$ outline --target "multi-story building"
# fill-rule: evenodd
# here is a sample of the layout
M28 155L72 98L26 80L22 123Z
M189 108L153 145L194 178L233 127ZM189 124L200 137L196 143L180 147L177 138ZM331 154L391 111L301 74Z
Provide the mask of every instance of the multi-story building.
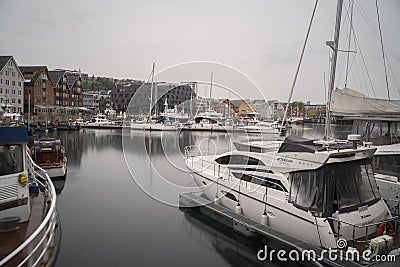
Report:
M21 66L20 69L22 73L25 80L24 83L24 109L26 114L30 109L30 114L40 120L46 119L47 120L54 120L57 114L57 112L54 106L55 104L55 99L54 86L49 74L48 70L46 66Z
M82 80L79 74L73 72L69 72L65 70L56 70L48 72L54 84L55 90L55 105L65 107L83 107L83 93Z
M0 56L0 104L3 109L6 113L16 113L23 114L24 87L24 79L22 74L13 56Z
M137 81L130 83L117 88L111 90L111 96L110 98L113 105L113 108L117 111L122 111L124 112L127 108L132 97L136 92L144 83L141 81Z
M131 114L148 114L150 106L150 100L152 97L152 113L160 113L164 111L165 107L165 103L167 102L169 108L177 106L195 97L192 87L186 84L181 84L158 82L160 83L154 83L153 87L150 83L145 83L137 89L133 96L131 102L126 103L126 108L129 104L128 113ZM151 95L151 88L153 88L153 92ZM114 102L114 106L119 103Z
M83 96L83 107L96 112L97 113L102 113L107 109L111 108L111 104L110 95L106 93L107 92L100 90L102 91L84 91Z
M83 93L82 80L79 74L74 72L69 73L69 71L65 70L58 70L49 71L50 78L53 81L55 93L55 105L58 111L58 120L65 121L69 119L73 119L78 116L80 112L83 107Z

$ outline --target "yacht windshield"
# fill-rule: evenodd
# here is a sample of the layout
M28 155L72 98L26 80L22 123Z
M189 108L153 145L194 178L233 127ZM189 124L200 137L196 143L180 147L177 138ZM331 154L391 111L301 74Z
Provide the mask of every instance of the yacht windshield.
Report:
M303 209L321 213L325 216L329 216L336 211L349 211L378 200L380 196L373 173L371 164L371 160L360 160L349 162L328 164L316 170L311 170L295 172L290 175L290 201L295 205Z
M20 145L0 145L0 175L4 175L11 174L24 171L23 170L23 161L22 146Z

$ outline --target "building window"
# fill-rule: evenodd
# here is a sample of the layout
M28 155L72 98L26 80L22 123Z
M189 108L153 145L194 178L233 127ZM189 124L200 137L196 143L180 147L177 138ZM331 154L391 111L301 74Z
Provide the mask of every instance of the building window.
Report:
M15 72L12 72L12 77L15 77Z
M16 99L12 98L11 101L14 105L15 104L15 100Z
M7 76L9 76L9 71L7 69L5 72L6 77Z
M3 93L3 89L1 87L0 89L0 93Z
M21 104L21 99L18 99L18 104Z
M12 81L12 86L15 86L15 81Z
M6 80L6 85L9 85L9 80Z
M21 82L18 82L18 86L21 87Z
M6 89L6 94L9 94L9 89Z
M18 95L22 95L22 90L18 90Z
M12 93L10 94L15 95L15 89L12 89L11 93L12 91Z

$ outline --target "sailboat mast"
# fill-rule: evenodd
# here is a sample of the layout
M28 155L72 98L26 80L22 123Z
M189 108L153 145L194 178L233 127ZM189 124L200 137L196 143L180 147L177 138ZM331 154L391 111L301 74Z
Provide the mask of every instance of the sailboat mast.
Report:
M211 98L212 92L213 78L213 72L211 72L210 85L210 89L209 104L209 110L211 110Z
M327 44L333 49L332 59L331 60L329 88L327 103L326 108L326 115L325 130L324 139L329 140L330 131L331 115L331 99L334 88L337 60L339 40L342 10L343 4L343 0L338 0L337 3L336 19L334 37L334 42L329 42L328 40Z
M149 122L150 121L153 101L153 92L154 78L155 64L154 62L152 66L151 79L150 95L150 99L149 110L148 117L147 121Z

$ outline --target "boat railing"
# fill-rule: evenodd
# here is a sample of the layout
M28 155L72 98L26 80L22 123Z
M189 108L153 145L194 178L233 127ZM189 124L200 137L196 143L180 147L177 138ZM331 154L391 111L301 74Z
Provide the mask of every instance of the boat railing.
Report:
M394 216L392 217L375 223L363 224L363 225L346 222L337 218L331 217L326 218L329 222L333 223L336 228L335 233L338 239L345 238L347 242L351 241L350 242L353 246L357 246L357 244L368 244L371 239L378 236L377 231L379 227L387 228L387 234L391 236L397 237L400 233L399 229L400 225L400 216ZM342 232L344 227L347 227L346 232L351 231L350 238ZM360 232L364 235L361 237L357 237L357 232L359 236ZM397 244L397 248L400 245L400 244ZM396 243L396 237L395 239Z
M13 260L13 265L18 266L22 266L26 264L30 266L39 266L48 259L47 250L55 246L55 229L57 225L56 198L56 193L55 188L46 171L36 164L34 162L29 154L27 154L28 161L28 172L33 177L33 181L38 183L41 187L44 198L44 211L47 211L41 223L33 233L21 244L7 256L0 260L0 267ZM36 178L41 177L42 181ZM14 263L19 260L21 262Z
M194 145L190 146L186 146L184 149L186 159L191 158L189 157L208 156L213 156L227 152L232 151L232 149L230 146L229 148L225 147L220 147L212 146L210 150L210 148L204 148L198 145Z

